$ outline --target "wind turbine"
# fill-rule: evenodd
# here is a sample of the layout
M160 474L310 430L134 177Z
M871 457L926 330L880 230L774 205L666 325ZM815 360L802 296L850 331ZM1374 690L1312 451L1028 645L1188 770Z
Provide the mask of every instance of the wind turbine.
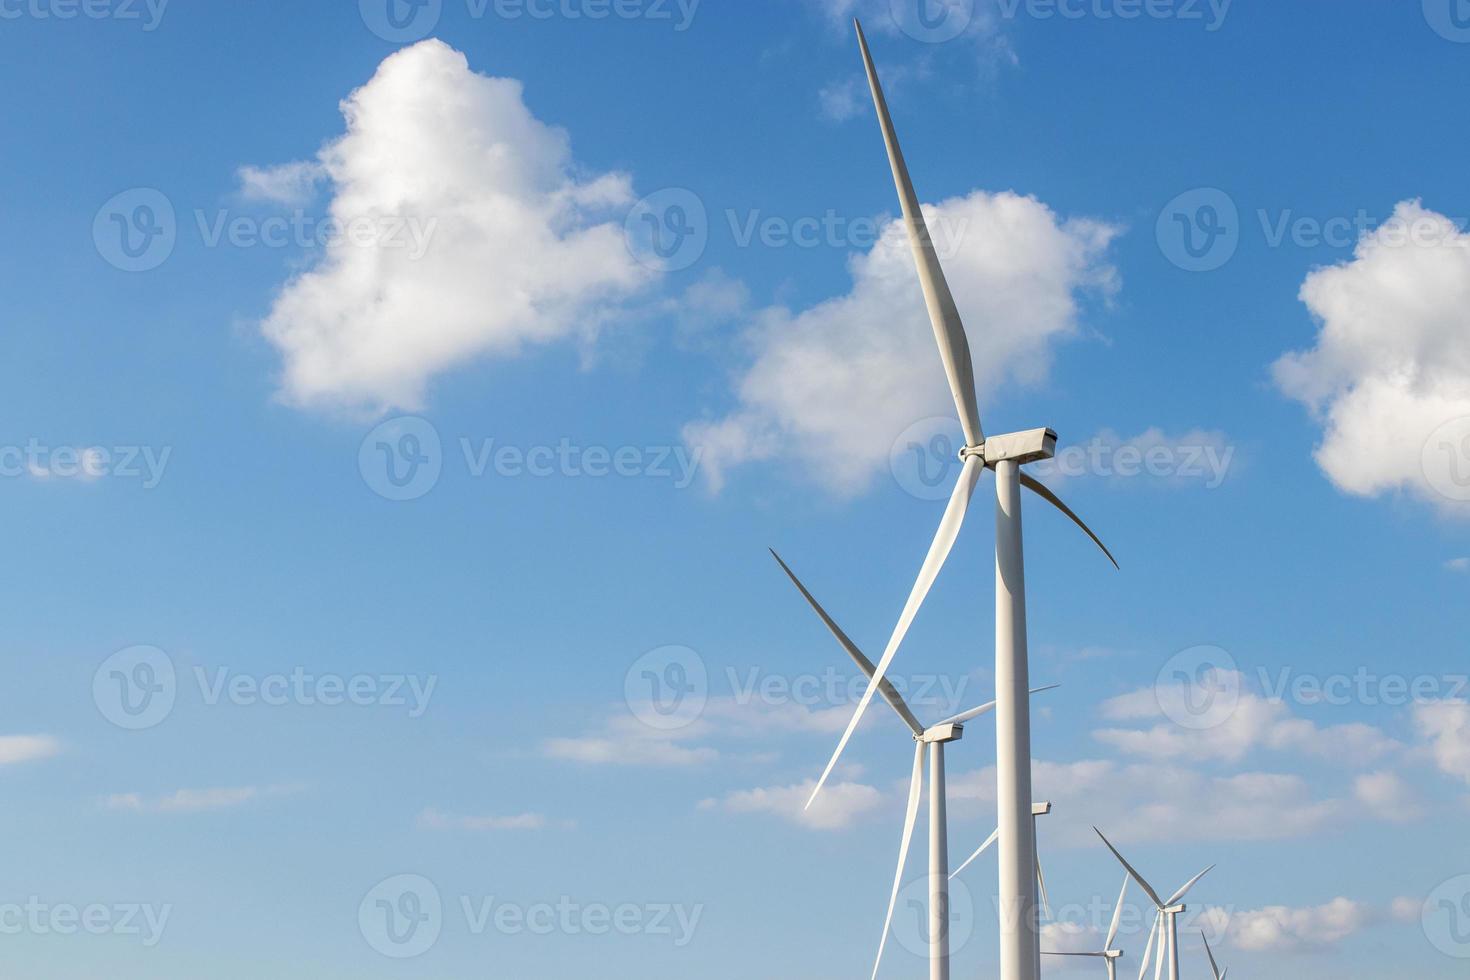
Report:
M986 438L979 415L972 360L964 327L942 269L909 173L861 24L856 24L858 40L887 151L925 302L966 443L959 455L963 466L942 519L899 620L869 680L867 688L807 805L816 799L881 685L902 641L954 545L983 470L996 472L996 703L999 834L999 907L1001 911L1000 980L1036 980L1039 933L1035 922L1034 837L1028 816L1032 802L1029 688L1020 489L1024 487L1038 494L1078 525L1113 560L1095 533L1048 488L1020 470L1023 465L1053 457L1058 436L1049 427ZM947 972L935 965L930 980L947 980Z
M1123 956L1123 951L1113 948L1119 929L1128 887L1132 877L1126 874L1115 910L1102 950L1095 952L1043 952L1047 956L1059 956L1100 958L1104 960L1108 975L1108 980L1117 980L1117 961ZM1216 976L1216 980L1223 980L1223 977Z
M866 675L909 730L916 744L900 854L873 974L877 976L897 902L917 820L924 781L924 767L927 755L930 782L929 863L929 948L932 978L947 980L949 973L949 886L945 746L962 738L965 724L995 709L994 700L925 728L889 679L876 679L876 667L835 622L775 550L770 553L859 669ZM1053 688L1038 688L1033 694Z
M1155 972L1156 979L1160 975L1167 959L1169 980L1179 980L1179 961L1177 923L1178 916L1188 909L1185 905L1179 904L1191 889L1213 869L1213 865L1201 872L1183 886L1166 901L1137 872L1099 830L1094 828L1107 847L1120 862L1130 877L1139 884L1156 907L1157 913L1140 970L1140 980L1145 974L1157 940L1159 941L1159 959Z
M1216 961L1209 943L1207 935L1201 929L1201 936L1203 940L1212 970L1213 980L1225 980L1228 973L1228 969L1221 971Z
M1049 801L1033 805L1032 818L1033 863L1036 870L1036 889L1034 900L1046 918L1052 918L1042 865L1039 856L1039 836L1036 826L1039 817L1049 815L1054 807ZM950 877L954 879L972 863L985 853L999 838L1000 832L998 827L990 836ZM1039 977L1041 968L1039 960L1042 954L1038 942L1036 970Z

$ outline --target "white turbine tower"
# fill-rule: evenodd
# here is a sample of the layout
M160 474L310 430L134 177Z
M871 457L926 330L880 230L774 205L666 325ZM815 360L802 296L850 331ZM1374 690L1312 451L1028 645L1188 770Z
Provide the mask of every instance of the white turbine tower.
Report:
M959 479L903 611L855 712L807 805L820 793L887 672L911 624L954 545L982 471L992 468L996 474L996 620L997 756L999 827L1000 980L1036 980L1039 945L1034 888L1034 841L1029 817L1032 802L1029 691L1020 487L1028 488L1062 511L1107 552L1099 539L1051 490L1020 470L1023 465L1054 456L1057 435L1048 428L986 438L979 416L972 361L966 334L931 238L899 144L865 36L857 24L858 39L891 166L926 305L966 443L959 455L963 464ZM931 968L931 980L947 980L947 969L937 964Z
M1051 918L1051 910L1046 888L1044 873L1039 854L1039 834L1037 830L1037 822L1040 816L1050 815L1054 806L1049 802L1034 804L1032 811L1032 820L1033 862L1036 874L1035 881L1036 888L1034 899L1045 918ZM990 836L950 877L954 879L989 849L999 839L1000 831L998 827ZM1038 978L1041 971L1040 958L1042 954L1038 942L1035 967Z
M1179 980L1178 917L1188 909L1180 903L1190 890L1213 869L1213 865L1201 872L1183 886L1166 901L1135 870L1101 832L1094 829L1107 847L1120 862L1128 874L1144 891L1155 906L1157 913L1143 959L1139 976L1142 980L1154 951L1155 941L1159 941L1158 958L1154 976L1158 979L1167 961L1169 980Z
M1117 963L1124 951L1114 948L1119 929L1128 887L1132 877L1126 874L1110 926L1101 950L1094 952L1054 952L1046 951L1042 955L1075 957L1102 958L1107 970L1108 980L1117 980ZM1224 980L1220 976L1215 980Z
M1201 934L1209 960L1213 976L1213 980L1225 980L1228 973L1228 969L1221 971L1216 961L1206 935L1202 929Z
M992 701L925 728L891 682L878 676L874 665L835 622L775 550L771 551L776 561L850 657L908 728L916 745L900 853L873 974L877 976L897 902L916 824L923 789L926 754L930 773L929 880L928 914L931 978L949 977L949 890L945 745L963 738L964 724L993 710L997 703ZM1038 688L1033 694L1054 688Z

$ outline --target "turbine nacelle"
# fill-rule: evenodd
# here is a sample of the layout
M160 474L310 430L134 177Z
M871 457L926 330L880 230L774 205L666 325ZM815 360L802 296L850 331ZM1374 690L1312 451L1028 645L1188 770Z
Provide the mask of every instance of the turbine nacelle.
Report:
M1049 428L1040 428L990 437L978 446L966 447L959 454L962 461L974 456L980 458L989 469L1001 462L1007 461L1022 465L1054 458L1058 434Z
M964 725L951 722L938 724L915 736L915 741L925 744L944 744L958 741L963 737Z

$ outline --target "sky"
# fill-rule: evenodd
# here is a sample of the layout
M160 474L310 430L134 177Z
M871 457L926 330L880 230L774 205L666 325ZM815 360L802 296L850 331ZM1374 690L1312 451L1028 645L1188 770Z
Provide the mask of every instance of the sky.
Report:
M0 177L8 234L0 236L0 482L9 562L0 698L0 957L13 975L52 978L847 977L871 973L899 844L912 750L899 719L875 704L814 809L801 808L862 693L854 669L766 551L775 547L864 651L882 651L958 473L959 432L907 248L850 21L861 15L969 337L987 432L1055 428L1059 455L1032 468L1105 538L1122 570L1034 498L1025 509L1032 679L1061 687L1035 698L1035 773L1054 951L1099 949L1123 877L1095 825L1163 892L1216 865L1190 896L1182 951L1188 976L1207 976L1201 930L1233 977L1462 977L1470 951L1470 698L1463 625L1470 574L1470 205L1464 186L1470 11L1462 0L1312 4L1233 0L365 0L332 4L0 0ZM994 661L989 476L957 546L894 662L892 675L926 723L991 699ZM994 729L980 721L950 751L951 848L958 864L995 826ZM986 854L958 879L952 927L956 976L996 972L995 856ZM923 976L919 867L911 862L880 976ZM1123 974L1136 972L1153 916L1136 886L1125 898ZM1047 975L1099 976L1101 963L1057 960Z

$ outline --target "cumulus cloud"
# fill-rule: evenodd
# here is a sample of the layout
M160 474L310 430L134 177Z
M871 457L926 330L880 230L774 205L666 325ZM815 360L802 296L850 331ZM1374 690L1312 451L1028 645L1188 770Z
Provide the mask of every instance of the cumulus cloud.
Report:
M1187 702L1194 695L1183 684L1160 684L1113 698L1102 704L1103 717L1118 721L1158 721L1148 728L1103 728L1092 733L1098 740L1128 753L1156 759L1241 761L1256 750L1292 752L1356 765L1373 762L1402 749L1403 745L1369 724L1357 723L1323 726L1295 715L1284 701L1264 698L1244 689L1245 676L1228 670L1217 677L1216 681L1229 696L1217 702L1206 717L1197 715L1198 708ZM1186 727L1168 719L1199 717L1198 727Z
M268 167L243 166L237 171L241 195L245 200L297 206L306 204L315 196L318 186L327 176L325 168L318 161L297 161Z
M815 779L801 784L744 790L731 793L720 799L705 799L699 806L704 809L721 809L733 813L762 813L771 814L809 829L828 830L849 828L860 817L882 806L885 797L876 787L852 782L843 782L827 785L809 810L805 807L815 787Z
M1321 326L1314 348L1287 354L1274 365L1275 382L1284 393L1306 404L1321 421L1325 432L1315 458L1329 479L1344 492L1366 496L1402 490L1449 510L1468 513L1470 478L1470 427L1445 430L1444 425L1470 416L1470 239L1448 218L1427 209L1418 200L1399 203L1391 220L1361 238L1352 261L1310 273L1299 295Z
M753 358L734 380L736 406L724 415L689 424L684 431L686 441L705 450L705 473L717 491L732 468L751 461L775 459L794 461L830 490L843 495L858 492L883 468L895 438L913 422L953 412L902 222L884 222L874 248L850 259L851 291L801 311L776 306L760 312L745 333ZM1118 228L1091 220L1062 220L1034 197L978 192L924 208L969 335L980 391L989 393L1002 384L1036 382L1046 374L1054 345L1076 332L1080 293L1112 293L1118 278L1104 257Z
M281 395L295 405L374 412L420 408L430 379L478 357L513 356L525 348L576 336L589 340L616 305L642 287L654 275L627 249L621 223L633 196L627 175L586 173L573 165L568 134L537 119L525 105L519 81L475 74L462 53L431 39L389 55L371 80L343 101L346 132L321 150L315 162L242 173L247 192L278 201L292 197L321 171L331 187L330 218L349 233L329 241L316 265L284 286L262 324L263 334L283 355ZM413 249L405 227L420 237Z
M53 757L61 753L61 743L55 738L48 735L13 735L0 737L0 766L36 761Z
M1356 778L1354 785L1354 796L1372 816L1390 822L1410 822L1419 818L1423 813L1418 794L1394 771L1381 771L1362 774Z
M1208 908L1201 916L1201 924L1214 936L1226 936L1230 945L1245 952L1260 953L1298 953L1331 950L1345 940L1390 917L1390 912L1342 896L1322 906L1303 908L1272 906L1250 911L1231 912L1220 908Z
M1418 735L1427 742L1430 753L1440 772L1470 783L1470 705L1461 699L1417 704L1413 710L1413 722Z

